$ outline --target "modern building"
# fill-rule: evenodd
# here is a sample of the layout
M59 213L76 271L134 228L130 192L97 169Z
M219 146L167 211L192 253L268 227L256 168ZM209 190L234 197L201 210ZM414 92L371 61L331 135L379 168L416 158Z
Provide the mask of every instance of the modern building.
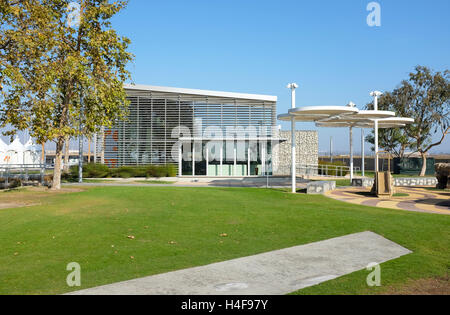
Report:
M277 174L279 144L288 140L281 137L277 124L276 112L277 96L272 96L176 88L140 85L126 85L125 88L130 102L128 119L117 123L115 127L104 131L97 146L100 161L112 167L144 165L159 165L172 164L176 165L180 176L257 176ZM317 151L312 154L318 156Z

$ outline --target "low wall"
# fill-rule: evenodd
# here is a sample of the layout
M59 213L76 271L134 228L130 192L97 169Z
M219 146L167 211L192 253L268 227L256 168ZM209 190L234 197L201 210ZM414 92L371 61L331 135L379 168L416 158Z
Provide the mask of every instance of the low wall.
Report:
M437 178L431 177L415 177L411 178L394 178L394 187L405 187L426 186L435 187L438 183ZM353 180L352 186L363 187L372 187L374 184L374 178L358 178Z
M336 182L334 181L319 181L315 182L311 182L307 184L307 194L323 194L329 191L332 191L336 189Z

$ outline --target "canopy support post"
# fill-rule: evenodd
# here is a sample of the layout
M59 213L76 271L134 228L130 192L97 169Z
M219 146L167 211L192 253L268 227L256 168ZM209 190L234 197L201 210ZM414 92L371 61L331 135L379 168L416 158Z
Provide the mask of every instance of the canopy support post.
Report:
M353 147L353 128L351 125L350 130L350 180L351 184L353 182L354 172L354 164Z

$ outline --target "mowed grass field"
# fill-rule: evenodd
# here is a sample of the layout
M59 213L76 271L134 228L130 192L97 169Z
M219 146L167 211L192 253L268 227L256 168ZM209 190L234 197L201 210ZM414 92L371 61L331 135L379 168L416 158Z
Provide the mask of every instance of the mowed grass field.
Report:
M0 294L58 294L145 276L223 261L365 231L373 231L415 252L382 265L382 287L370 289L365 282L369 271L364 270L294 293L299 294L378 294L401 291L410 281L447 277L450 266L450 216L409 212L358 206L332 200L322 196L293 195L280 190L211 188L145 187L94 187L83 191L57 194L29 191L0 193L0 204L5 200L32 200L37 196L35 206L0 210ZM74 261L81 265L82 288L69 288L66 283L66 265Z

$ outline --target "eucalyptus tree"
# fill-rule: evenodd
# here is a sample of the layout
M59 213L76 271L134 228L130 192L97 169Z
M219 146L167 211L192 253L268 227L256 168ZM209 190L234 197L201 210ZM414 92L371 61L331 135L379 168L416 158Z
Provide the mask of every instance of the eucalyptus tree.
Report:
M415 122L400 131L381 131L382 146L389 151L394 147L404 152L407 147L414 152L420 153L423 161L420 176L425 176L427 167L427 156L431 149L442 144L444 140L450 131L450 71L446 70L442 72L435 72L426 67L421 66L417 66L414 72L410 73L408 79L401 82L399 86L391 92L385 93L380 100L380 109L395 111L400 116L414 118ZM373 109L373 104L367 104L369 109Z
M399 101L399 106L397 106L397 112L401 115L407 117L411 117L415 119L415 123L407 127L405 130L410 139L410 143L409 147L416 152L420 153L423 161L423 165L420 176L425 176L427 168L427 156L431 149L442 144L445 138L450 133L450 71L446 70L443 72L433 72L430 68L418 66L415 73L411 73L408 80L403 81L400 87L394 90L394 95Z

